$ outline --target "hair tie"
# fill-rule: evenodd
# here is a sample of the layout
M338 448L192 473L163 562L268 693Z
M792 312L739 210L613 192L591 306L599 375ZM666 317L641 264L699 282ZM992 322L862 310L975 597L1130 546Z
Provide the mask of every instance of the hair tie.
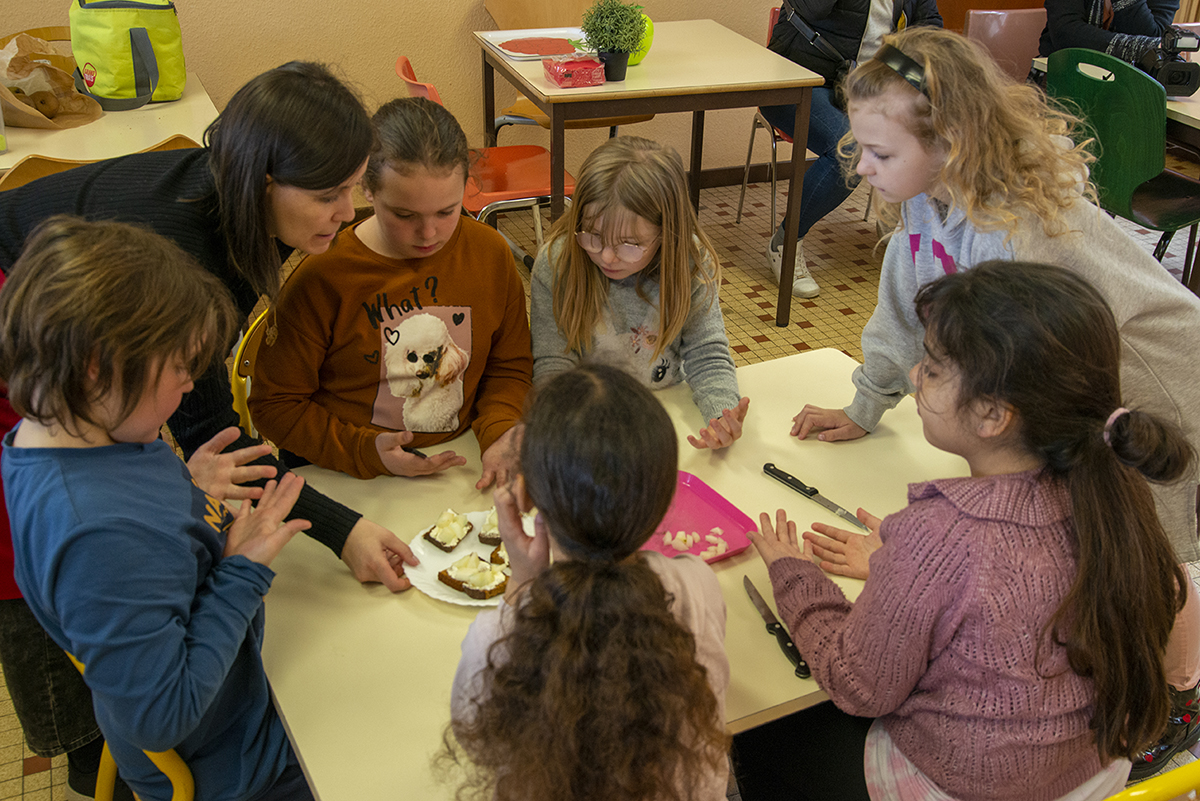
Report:
M1130 410L1124 407L1117 407L1109 416L1104 426L1103 433L1103 437L1105 444L1111 447L1111 428L1116 420L1121 416L1130 412Z
M927 98L930 100L925 82L925 75L924 68L917 62L892 45L884 43L877 52L874 58L888 67Z

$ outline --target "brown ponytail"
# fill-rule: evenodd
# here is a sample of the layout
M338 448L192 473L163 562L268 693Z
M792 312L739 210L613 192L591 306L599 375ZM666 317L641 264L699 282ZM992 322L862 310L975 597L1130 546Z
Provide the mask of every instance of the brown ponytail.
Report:
M1179 429L1147 413L1135 411L1117 416L1104 434L1109 416L1122 405L1119 380L1120 340L1110 308L1091 284L1061 268L1031 263L988 262L928 284L916 296L917 311L930 339L959 369L963 384L960 405L981 398L997 399L1016 408L1024 446L1045 461L1045 479L1065 482L1071 496L1078 572L1070 590L1048 625L1048 636L1065 647L1073 671L1094 681L1096 695L1093 725L1101 758L1134 757L1161 734L1168 715L1168 695L1162 659L1174 619L1184 602L1184 576L1157 515L1147 479L1166 482L1181 477L1194 455Z

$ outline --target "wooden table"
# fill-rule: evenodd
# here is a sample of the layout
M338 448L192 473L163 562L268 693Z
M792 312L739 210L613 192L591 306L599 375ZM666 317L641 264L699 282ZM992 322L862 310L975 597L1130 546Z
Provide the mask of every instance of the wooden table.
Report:
M8 152L0 154L0 172L7 170L23 157L33 154L58 158L84 160L99 160L133 153L149 147L175 134L183 134L201 144L205 129L219 114L197 75L188 72L184 94L178 101L149 104L133 111L106 112L96 121L76 128L53 130L7 127Z
M643 63L630 67L625 81L584 88L560 88L545 78L540 60L516 61L504 55L488 41L483 30L474 33L482 52L484 123L489 145L496 144L494 83L496 71L536 105L551 119L551 218L558 219L564 207L564 125L569 120L651 113L692 112L691 165L690 191L693 203L698 209L705 110L795 104L795 142L806 142L812 87L823 85L823 78L709 19L656 23L653 46ZM779 283L776 324L784 328L789 322L792 283L803 175L800 158L794 157L786 215L782 273Z
M477 610L435 601L414 590L394 596L378 585L362 587L325 547L302 535L289 544L273 565L278 574L267 598L267 629L263 655L277 705L315 790L322 801L450 798L454 789L438 782L430 766L449 720L450 689L462 639ZM911 397L887 415L874 434L853 443L801 442L788 436L791 419L805 402L841 407L853 397L850 375L856 363L838 350L820 350L738 369L741 391L752 399L745 436L734 447L715 453L693 450L682 437L700 428L701 418L685 385L658 393L680 434L680 468L698 475L757 521L758 512L783 507L802 522L839 522L832 514L762 474L762 464L771 460L853 511L859 504L881 516L905 505L907 482L967 473L965 461L927 445ZM743 591L742 577L748 575L770 601L770 585L763 564L752 549L714 565L728 608L726 643L732 674L726 701L729 730L740 731L828 699L812 680L799 680ZM467 466L430 479L379 478L365 481L311 466L298 470L314 486L409 540L449 506L461 512L490 509L491 497L474 489L481 463L474 437L468 434L453 442L453 448L468 458ZM862 582L838 579L851 598L857 596Z

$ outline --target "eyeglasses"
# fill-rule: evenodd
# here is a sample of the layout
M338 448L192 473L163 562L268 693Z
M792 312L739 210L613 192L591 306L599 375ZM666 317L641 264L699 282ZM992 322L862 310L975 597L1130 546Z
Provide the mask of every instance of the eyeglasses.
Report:
M624 262L632 263L643 259L646 253L657 240L658 236L648 245L642 245L631 243L623 243L613 246L613 250L618 259ZM605 244L599 235L582 231L576 233L576 239L579 245L586 251L593 254L598 254L604 250Z

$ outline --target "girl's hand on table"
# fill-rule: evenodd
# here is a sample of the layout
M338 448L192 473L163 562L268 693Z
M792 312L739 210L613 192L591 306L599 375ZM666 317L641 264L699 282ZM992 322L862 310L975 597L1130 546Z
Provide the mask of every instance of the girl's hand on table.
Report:
M419 563L407 544L386 528L365 518L360 518L351 530L342 549L341 558L350 568L356 579L363 583L380 582L393 593L408 590L411 584L404 574L404 564L415 566Z
M223 430L197 449L186 463L194 483L209 495L220 500L256 500L262 497L264 488L255 486L243 486L246 482L275 478L276 468L270 465L250 465L252 461L271 454L271 446L265 443L225 453L224 449L237 440L241 433L238 427L230 427Z
M233 524L228 530L223 555L227 557L241 555L257 563L268 566L295 534L309 528L311 524L305 520L284 521L298 498L304 483L304 479L293 473L286 473L278 483L272 480L267 482L257 505L247 500L242 503Z
M827 409L810 405L806 405L799 414L794 417L791 435L803 440L814 430L820 430L817 440L830 442L852 440L866 435L867 431L851 420L843 409Z
M797 527L795 522L789 521L784 509L777 510L774 526L768 513L760 513L760 530L747 532L752 543L768 568L778 559L786 558L812 559L811 546L806 542L802 545L797 538Z
M822 569L829 573L853 578L866 579L869 574L869 556L883 545L879 535L880 519L859 508L856 513L857 518L871 529L867 535L821 523L814 523L813 527L817 533L806 531L803 535L807 551L811 552Z
M512 482L497 487L493 494L500 535L507 551L511 573L505 592L505 600L513 605L520 589L549 566L550 547L548 531L539 513L535 521L535 535L529 538L524 531L521 504L527 503L523 485L523 477L518 475Z
M430 475L455 466L465 465L466 461L465 457L459 456L453 451L447 451L428 457L420 456L403 449L413 440L413 432L405 431L380 433L376 438L375 446L386 469L393 475L410 477L415 476Z
M494 484L498 487L506 484L517 475L519 467L519 455L523 425L518 422L491 444L482 455L482 475L475 488L483 491Z
M696 449L718 449L727 447L741 437L743 424L750 401L748 397L742 397L737 405L733 408L723 410L721 418L714 418L706 428L700 430L698 437L688 436L688 442Z

